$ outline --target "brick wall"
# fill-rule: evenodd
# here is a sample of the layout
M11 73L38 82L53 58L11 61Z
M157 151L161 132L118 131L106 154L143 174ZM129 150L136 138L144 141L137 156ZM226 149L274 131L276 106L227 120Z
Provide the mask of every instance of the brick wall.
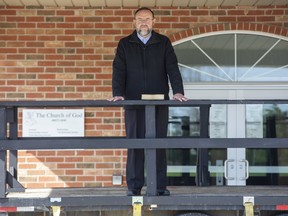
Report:
M44 100L105 99L111 96L111 66L118 40L131 32L133 28L132 21L134 8L85 8L19 7L0 7L0 100ZM125 174L126 150L92 150L80 151L68 150L58 151L50 150L48 151L20 151L19 156L19 180L25 187L59 187L110 186L113 174ZM157 20L156 30L170 37L173 42L193 35L214 31L233 30L242 30L263 31L288 37L288 7L276 7L233 7L211 8L154 8ZM88 108L85 112L86 119L85 124L85 136L118 136L124 134L122 110L117 108L95 109Z

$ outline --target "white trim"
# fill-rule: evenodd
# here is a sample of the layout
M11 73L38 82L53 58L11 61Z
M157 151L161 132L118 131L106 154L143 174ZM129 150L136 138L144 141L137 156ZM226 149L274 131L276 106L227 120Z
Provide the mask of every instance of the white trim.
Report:
M280 88L276 89L272 88L265 88L261 89L249 86L246 86L246 88L227 88L227 86L224 87L224 86L217 88L209 86L190 86L190 88L185 88L185 96L190 99L199 100L205 100L203 99L210 100L252 100L263 99L263 100L267 99L268 100L287 99L288 92L288 88Z
M234 77L235 81L239 82L238 81L237 72L237 62L238 64L237 60L238 56L237 53L238 55L237 50L238 50L237 43L234 43ZM234 41L237 41L237 34L234 34Z
M288 90L288 83L251 83L253 82L245 83L237 83L233 84L229 83L213 83L209 82L209 84L204 84L204 82L200 83L201 82L195 82L191 83L185 83L185 89L189 90L192 89L208 89L229 90L243 90L243 89L247 90L251 89L252 90L267 90L271 89L278 90Z
M249 166L249 173L280 173L288 173L288 166ZM196 173L196 166L185 165L181 166L175 165L168 165L167 169L167 173ZM213 166L209 165L209 169L208 167L210 173L224 173L224 166Z
M233 34L248 34L261 36L265 36L279 39L283 40L288 41L288 37L283 36L270 33L258 31L239 30L238 30L228 30L224 31L220 31L205 33L197 35L195 35L185 38L179 40L172 43L173 46L180 44L187 41L196 39L205 37L218 35Z

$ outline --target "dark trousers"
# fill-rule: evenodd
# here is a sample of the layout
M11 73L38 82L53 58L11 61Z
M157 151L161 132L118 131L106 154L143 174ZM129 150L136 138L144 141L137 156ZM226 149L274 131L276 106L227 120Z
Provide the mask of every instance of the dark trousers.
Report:
M126 177L127 185L129 190L140 189L144 186L144 172L145 154L143 149L128 149L127 161L126 168ZM125 122L126 134L127 138L145 138L145 109L125 109ZM157 149L156 152L157 189L159 190L166 189L167 183L167 172L166 149ZM167 137L168 117L168 106L157 106L156 109L156 138L163 138Z

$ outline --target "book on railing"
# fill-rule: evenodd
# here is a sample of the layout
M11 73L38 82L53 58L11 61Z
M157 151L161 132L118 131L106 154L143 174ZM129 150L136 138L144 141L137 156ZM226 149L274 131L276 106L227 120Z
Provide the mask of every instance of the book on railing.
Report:
M164 94L142 94L141 97L142 100L164 100Z

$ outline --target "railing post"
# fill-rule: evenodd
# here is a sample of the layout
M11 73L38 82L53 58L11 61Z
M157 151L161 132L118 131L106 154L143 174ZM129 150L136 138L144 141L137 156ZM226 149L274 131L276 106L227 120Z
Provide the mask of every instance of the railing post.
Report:
M7 108L7 115L9 126L9 139L13 139L13 140L17 139L18 135L18 126L17 107ZM16 150L10 150L9 153L9 170L12 175L16 178L17 178L17 169L18 151Z
M8 187L9 185L8 191L13 191L22 192L24 191L24 187L17 181L18 175L18 150L10 150L9 153L9 171L7 175L7 179ZM9 138L10 140L14 140L18 139L18 108L16 107L7 108L7 121L9 124Z
M6 168L6 164L7 154L6 150L1 150L0 148L0 198L4 198L6 195L6 172L7 172ZM5 140L6 138L7 129L6 114L6 109L2 107L1 109L0 107L0 147L1 145L1 140Z
M145 149L145 159L147 178L146 176L147 188L147 196L153 196L157 195L157 183L156 162L156 149L152 148L154 149ZM156 109L155 105L146 105L145 108L145 127L146 133L145 138L156 138Z
M197 151L196 178L196 185L199 186L206 186L210 185L210 174L208 168L208 158L209 160L208 153L208 149L204 148L199 149L198 147ZM200 137L203 138L208 138L209 136L209 117L210 105L201 105L200 108Z

